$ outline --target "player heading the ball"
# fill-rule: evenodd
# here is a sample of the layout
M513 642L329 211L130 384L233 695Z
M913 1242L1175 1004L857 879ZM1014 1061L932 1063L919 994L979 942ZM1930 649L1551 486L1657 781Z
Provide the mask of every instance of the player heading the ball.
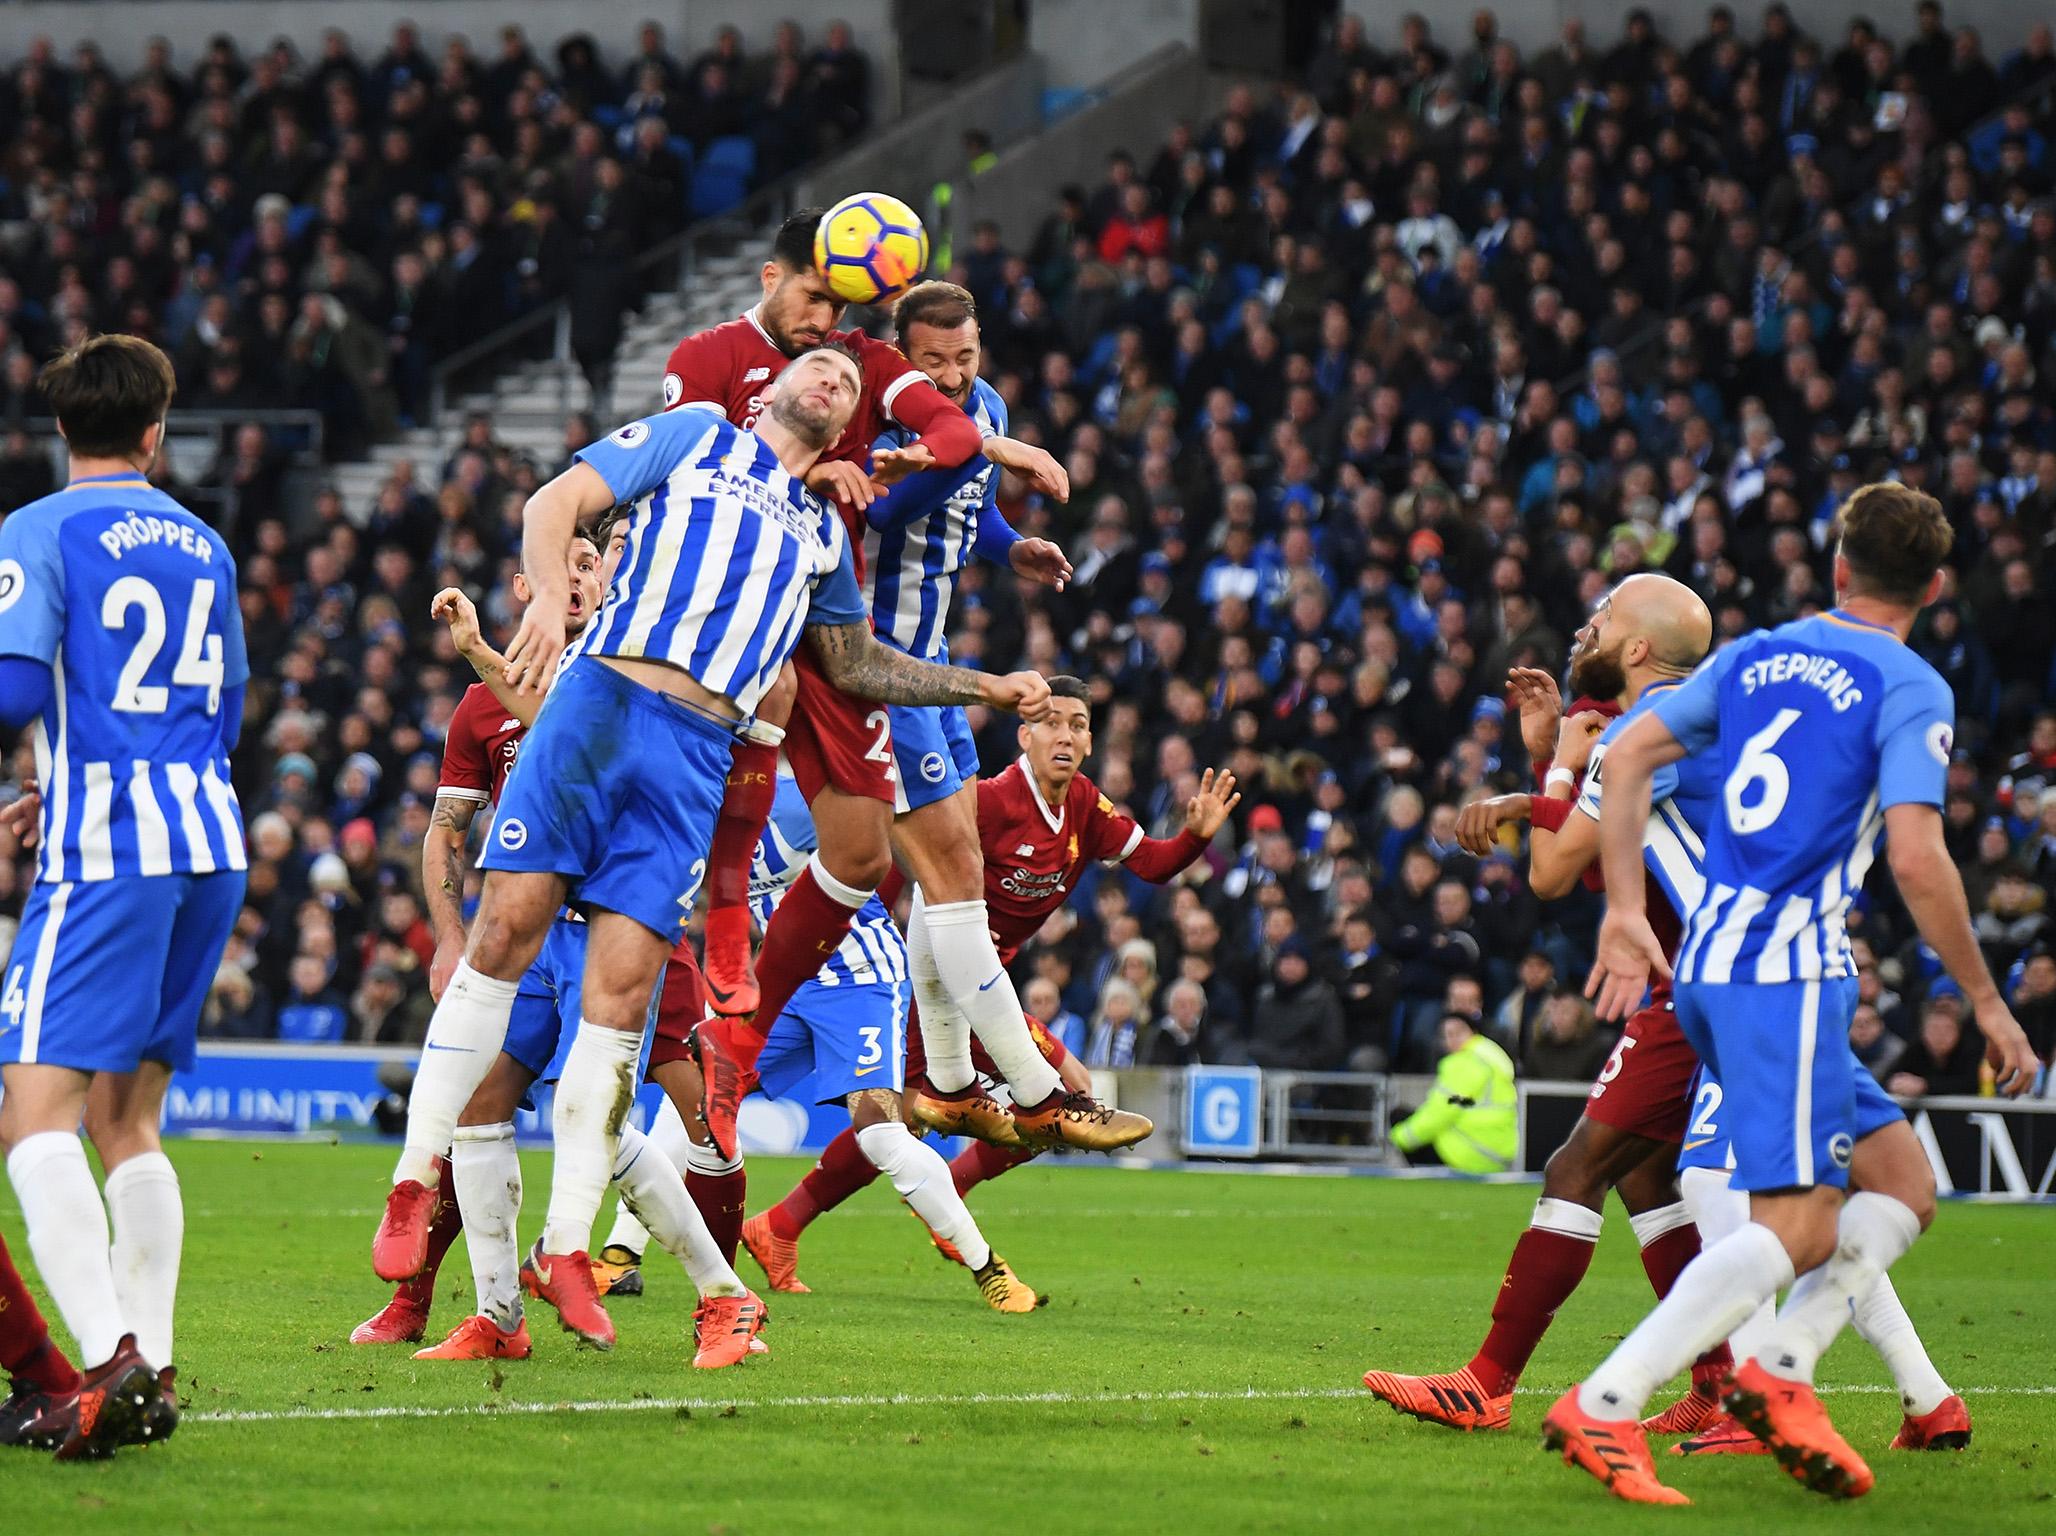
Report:
M516 764L481 864L488 873L466 952L434 1017L411 1103L406 1144L372 1253L382 1278L407 1279L424 1261L436 1155L447 1145L458 1115L505 1039L517 985L562 903L582 905L590 919L583 1014L554 1099L554 1185L543 1235L523 1268L526 1288L558 1307L567 1328L600 1348L614 1339L584 1254L635 1082L648 1000L697 896L735 736L803 635L835 684L888 702L979 702L1035 718L1048 708L1048 685L1033 672L1003 677L916 662L880 645L870 631L843 522L804 486L803 476L857 411L862 372L847 349L827 344L804 352L780 373L756 431L739 429L714 412L690 407L632 423L580 452L577 463L532 496L524 514L523 564L536 590L506 657L508 682L539 693L556 672L565 647L566 550L579 520L630 504L626 549L599 616L579 639Z

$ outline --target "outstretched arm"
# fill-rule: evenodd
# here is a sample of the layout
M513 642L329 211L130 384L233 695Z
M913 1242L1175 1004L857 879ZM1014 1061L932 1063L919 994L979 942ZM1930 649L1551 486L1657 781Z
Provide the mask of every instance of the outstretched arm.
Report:
M1986 1058L1997 1075L1997 1088L2009 1096L2017 1096L2031 1085L2041 1064L1992 978L1971 925L1960 875L1946 848L1940 813L1931 805L1904 802L1885 809L1887 856L1897 888L1923 937L1971 1003L1977 1025L1987 1040Z
M807 638L826 676L840 691L885 703L916 706L981 704L1015 713L1031 723L1048 712L1049 684L1036 672L1019 672L1000 677L967 668L921 662L879 642L867 623L821 623L807 626Z
M437 945L429 976L431 995L438 1001L463 953L466 938L462 916L462 898L468 866L467 835L480 803L454 794L438 795L422 845L423 885L429 923Z

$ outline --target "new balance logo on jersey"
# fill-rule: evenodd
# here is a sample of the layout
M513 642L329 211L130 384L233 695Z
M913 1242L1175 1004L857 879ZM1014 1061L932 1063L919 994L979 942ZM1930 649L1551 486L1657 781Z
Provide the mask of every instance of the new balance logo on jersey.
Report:
M501 725L496 734L523 729L522 723L518 719L508 718Z
M1034 844L1022 844L1017 847L1016 854L1017 857L1023 857L1032 856L1035 851Z
M765 380L770 377L770 371L768 367L755 367L745 371L741 381L744 385Z

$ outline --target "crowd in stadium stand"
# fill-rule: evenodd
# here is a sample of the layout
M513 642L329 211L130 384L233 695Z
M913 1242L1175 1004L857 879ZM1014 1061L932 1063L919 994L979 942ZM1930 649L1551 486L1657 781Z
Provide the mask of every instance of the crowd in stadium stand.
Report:
M1068 506L1002 493L1013 526L1061 539L1079 569L1060 596L986 569L967 578L953 633L958 659L1084 674L1099 700L1093 775L1158 834L1174 828L1201 766L1228 765L1245 785L1244 808L1199 866L1167 892L1101 872L1023 958L1024 1001L1097 1066L1243 1060L1280 1068L1428 1067L1443 1012L1471 1014L1534 1076L1589 1077L1611 1047L1578 997L1599 905L1589 892L1545 907L1526 890L1518 842L1481 861L1456 845L1456 809L1471 795L1532 786L1530 758L1503 695L1509 665L1560 666L1594 599L1627 573L1666 570L1704 595L1724 638L1828 605L1831 511L1861 481L1893 475L1937 494L1960 533L1949 590L1912 641L1950 680L1961 712L1945 817L1986 953L2044 1058L2056 1044L2056 671L2056 412L2055 54L2046 24L1988 43L1927 3L1907 34L1859 20L1841 37L1809 38L1774 4L1752 29L1717 5L1701 37L1665 40L1638 10L1608 39L1570 22L1555 45L1524 56L1480 10L1467 37L1440 37L1417 16L1381 39L1347 17L1301 81L1231 91L1220 114L1109 160L1103 184L1067 190L1021 249L983 225L956 249L1017 434L1050 445L1071 471ZM511 454L479 417L427 498L401 468L367 510L325 496L309 529L261 518L239 532L252 655L277 659L253 689L238 784L252 836L251 902L208 1014L215 1035L392 1041L420 1037L430 943L415 890L442 729L469 675L425 613L438 584L463 584L504 633L521 496L558 467ZM1863 971L1858 1050L1895 1091L1976 1091L1976 1036L1889 888L1877 878L1851 918ZM198 279L177 231L158 269L168 300L125 311L48 270L59 330L79 308L164 335ZM480 106L622 81L561 54ZM209 269L227 292L263 268L263 219ZM523 157L506 151L485 194L522 207ZM346 287L357 262L332 253L306 269L317 293ZM988 772L1014 756L1011 721L979 723ZM413 193L390 179L364 213L375 228ZM393 94L386 60L360 73L367 103ZM264 316L294 337L319 299ZM258 163L277 158L275 122L259 112ZM599 425L570 420L567 455ZM0 319L28 313L20 279Z
M577 32L540 51L518 24L503 27L487 53L455 35L432 57L413 23L400 22L374 58L333 30L307 58L287 39L247 56L223 35L189 61L155 38L138 72L121 79L89 41L64 58L44 39L0 78L0 218L9 229L0 270L0 404L10 416L37 415L32 364L87 329L122 329L158 341L177 361L182 406L227 411L263 406L320 410L332 455L344 456L422 414L433 365L508 321L564 298L572 301L574 351L594 364L612 355L636 287L631 260L685 225L863 131L869 119L869 63L841 22L809 41L795 22L778 23L755 53L727 26L694 58L674 53L654 21L614 52Z

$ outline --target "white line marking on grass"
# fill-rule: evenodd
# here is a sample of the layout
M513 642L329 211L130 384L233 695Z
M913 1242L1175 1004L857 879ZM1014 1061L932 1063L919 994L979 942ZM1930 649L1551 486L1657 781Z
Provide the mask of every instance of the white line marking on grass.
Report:
M693 1397L479 1403L447 1406L421 1405L200 1412L183 1415L186 1425L443 1419L578 1414L837 1408L1056 1406L1113 1406L1208 1402L1357 1400L1376 1402L1362 1387L1281 1389L1183 1389L1152 1392L1083 1392L805 1395L777 1397ZM1968 1396L2056 1396L2056 1385L1960 1388ZM1860 1384L1820 1388L1824 1395L1897 1394L1893 1386ZM1516 1392L1525 1396L1559 1396L1560 1387L1519 1387Z

